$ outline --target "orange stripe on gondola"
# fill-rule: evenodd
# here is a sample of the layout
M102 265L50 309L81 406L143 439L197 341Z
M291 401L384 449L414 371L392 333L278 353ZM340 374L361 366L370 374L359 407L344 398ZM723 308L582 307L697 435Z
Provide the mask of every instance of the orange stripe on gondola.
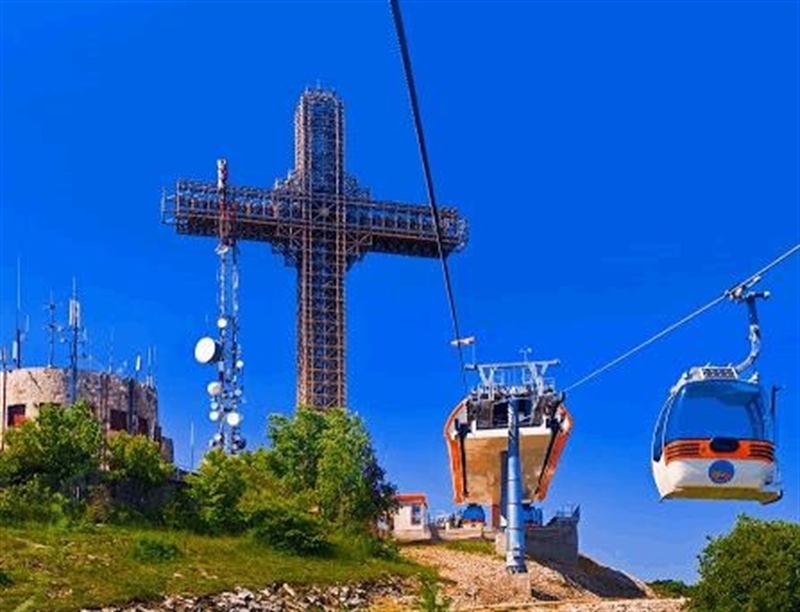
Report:
M770 463L774 462L774 443L756 440L738 440L739 446L735 451L729 452L712 451L710 440L677 440L666 445L664 450L665 464L673 461L687 459L709 459L724 458L742 460L752 460Z

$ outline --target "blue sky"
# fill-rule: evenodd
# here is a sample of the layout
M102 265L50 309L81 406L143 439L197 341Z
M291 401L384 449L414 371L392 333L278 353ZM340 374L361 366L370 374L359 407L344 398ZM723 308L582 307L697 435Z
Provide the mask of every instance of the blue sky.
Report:
M798 6L797 2L405 2L403 6L438 199L458 206L470 223L470 245L449 261L463 334L477 334L479 359L513 361L526 346L539 358L561 358L556 380L568 385L714 297L800 240L798 132ZM213 241L178 236L160 221L160 193L181 177L214 180L216 158L227 157L232 183L269 186L292 167L293 111L302 89L319 84L337 89L346 103L348 169L379 198L425 203L424 184L388 2L337 3L1 2L0 55L0 342L12 341L17 256L23 263L23 310L30 316L29 363L46 360L45 303L52 288L63 305L76 275L95 357L107 362L112 329L116 362L156 345L163 425L176 442L178 463L189 464L189 423L195 422L198 456L212 432L204 390L210 374L191 359L195 339L214 330L216 260ZM648 579L668 576L693 580L704 538L728 531L738 513L800 521L800 255L774 269L761 283L774 297L761 306L764 342L760 368L765 381L783 384L778 452L787 496L770 507L739 503L659 502L648 464L651 433L665 394L683 369L696 363L737 360L747 351L744 309L725 303L576 390L567 399L576 424L545 506L546 515L567 503L582 504L581 547L596 559ZM442 429L444 420L463 392L440 267L435 260L369 255L347 277L349 406L365 418L390 477L404 490L428 492L435 510L452 508ZM263 443L266 414L292 411L295 395L295 273L263 245L245 244L241 256L242 339L247 368L244 432L252 445Z

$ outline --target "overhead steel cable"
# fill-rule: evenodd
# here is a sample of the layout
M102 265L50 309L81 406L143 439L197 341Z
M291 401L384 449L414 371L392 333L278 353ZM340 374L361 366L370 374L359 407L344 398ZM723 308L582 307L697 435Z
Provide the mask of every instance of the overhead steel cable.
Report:
M457 341L461 338L449 270L443 248L443 240L433 182L421 118L408 45L398 1L390 0L390 4L402 59L405 78L413 114L415 130L420 152L429 202L432 212L434 228L436 235L439 256L442 266L445 284L458 352L464 386L468 388L466 377L462 343Z
M674 323L601 367L593 371L568 387L563 391L569 391L587 382L678 328L724 300L730 298L737 289L750 287L760 280L761 276L796 252L800 249L800 243L788 250L758 271L743 281L726 290L723 294Z

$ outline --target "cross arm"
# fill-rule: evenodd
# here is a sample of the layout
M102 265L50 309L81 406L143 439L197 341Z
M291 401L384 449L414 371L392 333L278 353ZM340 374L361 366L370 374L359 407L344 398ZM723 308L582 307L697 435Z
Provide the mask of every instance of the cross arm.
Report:
M278 243L286 236L301 230L344 230L367 251L434 257L439 255L431 207L332 194L317 193L309 194L287 187L266 188L229 186L225 189L227 205L234 211L237 239ZM162 222L176 226L177 233L202 236L217 236L220 207L216 182L179 180L173 193L164 195L162 202ZM439 208L439 219L445 256L462 248L467 243L468 225L455 208Z

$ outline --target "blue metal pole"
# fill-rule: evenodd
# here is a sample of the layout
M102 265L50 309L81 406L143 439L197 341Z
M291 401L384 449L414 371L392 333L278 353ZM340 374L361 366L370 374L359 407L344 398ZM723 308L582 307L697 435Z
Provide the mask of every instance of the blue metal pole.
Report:
M525 402L530 402L529 398L513 394L508 403L508 425L509 431L507 461L507 498L506 557L506 568L508 573L526 573L525 554L525 536L522 512L522 496L521 467L519 441L519 426L518 415Z

